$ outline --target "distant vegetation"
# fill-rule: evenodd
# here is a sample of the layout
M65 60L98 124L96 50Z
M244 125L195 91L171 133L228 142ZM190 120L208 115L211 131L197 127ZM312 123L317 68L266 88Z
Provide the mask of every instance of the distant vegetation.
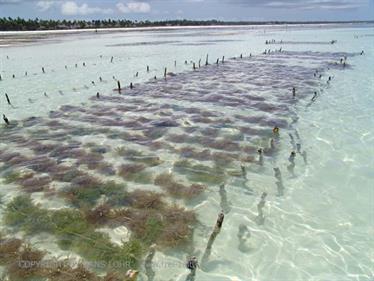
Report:
M87 21L83 20L50 20L34 19L10 18L12 17L4 18L0 18L0 31L20 31L43 30L56 30L79 29L113 28L128 27L141 27L186 26L200 26L223 25L250 25L263 24L261 25L270 24L297 24L304 23L302 24L313 23L317 24L322 23L328 23L323 21L315 22L288 22L274 21L266 22L244 21L228 21L208 20L204 21L194 20L178 20L156 21L134 21L122 19L120 20L111 20L111 19ZM327 22L330 23L342 23L340 22Z

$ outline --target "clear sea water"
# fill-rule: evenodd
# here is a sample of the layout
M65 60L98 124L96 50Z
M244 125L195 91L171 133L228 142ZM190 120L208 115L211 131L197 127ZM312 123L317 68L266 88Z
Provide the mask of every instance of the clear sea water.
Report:
M247 117L266 116L266 125L250 124L259 130L271 130L278 120L286 120L287 125L281 127L279 150L275 156L266 157L263 166L246 164L247 178L245 183L236 177L225 177L226 189L232 210L226 215L223 227L214 244L208 268L197 270L196 280L340 280L374 281L374 40L374 27L369 25L354 26L350 25L330 26L237 27L208 29L186 29L66 35L46 42L38 41L31 44L5 46L0 48L0 92L1 96L0 111L12 121L20 121L32 116L48 118L50 111L57 111L63 104L89 108L98 102L93 98L98 91L102 97L119 96L113 89L117 87L116 79L120 80L123 88L133 82L138 92L129 103L136 103L142 89L150 95L144 95L144 102L173 106L191 106L211 112L220 112L222 116L235 120L226 128L220 123L220 133L234 140L243 121L234 118L237 113ZM204 63L207 53L212 64L219 58L225 57L232 72L225 78L237 83L239 88L265 100L275 107L288 105L285 111L270 110L261 115L257 107L247 108L243 105L232 105L213 98L210 102L198 100L198 89L204 82L205 90L226 96L231 94L229 85L214 79L213 66L193 72L191 61ZM195 210L202 227L196 229L194 239L197 257L203 252L220 208L219 185L208 185L207 196L203 201L187 203L187 207ZM156 252L156 280L185 280L189 271L180 266L162 266L163 262L184 262L186 253L182 252L171 254ZM13 235L27 239L41 248L61 255L54 242L42 237L23 237L22 232ZM290 78L302 75L297 84L297 96L302 97L296 104L278 97L291 95L293 81L282 75L280 66L285 66ZM306 74L296 66L324 69L322 81L308 84ZM159 169L170 170L181 155L160 150L156 154L167 163ZM16 186L2 183L0 190L4 205L20 192ZM43 197L42 191L32 194L34 200L47 208L66 205L60 199L53 202ZM262 191L268 193L264 209L265 223L256 224L257 206ZM83 136L79 139L82 143L90 141L111 147L122 145L100 136ZM263 135L255 133L239 140L241 145L248 143L257 147L265 146ZM239 247L238 226L245 223L251 234L244 250ZM288 169L290 151L296 151L296 142L307 155L307 162L297 153L294 172ZM279 197L273 171L278 166L282 172L284 195ZM325 62L337 61L346 53L348 67L326 67ZM165 69L178 75L170 78L176 85L164 84L161 79ZM247 61L250 53L257 62L252 68L236 59L241 53ZM274 50L282 47L286 55L276 53L265 56L260 54L266 49ZM15 150L17 146L2 139L0 149ZM275 56L274 68L266 67L266 59ZM151 83L144 84L155 76L159 79L153 91ZM284 43L265 45L265 40L274 40ZM13 107L6 104L5 93L9 94ZM113 239L121 239L121 232L112 232ZM134 111L122 116L129 119L137 115ZM318 97L314 102L310 102L314 91L318 91ZM181 133L181 128L172 128L172 134ZM140 184L128 183L129 188L138 188ZM154 114L145 112L144 117L152 119ZM66 119L79 126L79 119ZM331 83L326 85L327 76L333 77ZM183 120L194 123L186 114ZM108 110L115 103L107 102ZM272 87L276 79L280 84ZM148 64L151 72L145 72ZM246 186L255 192L247 192ZM191 90L192 98L186 97ZM201 147L198 142L192 147Z

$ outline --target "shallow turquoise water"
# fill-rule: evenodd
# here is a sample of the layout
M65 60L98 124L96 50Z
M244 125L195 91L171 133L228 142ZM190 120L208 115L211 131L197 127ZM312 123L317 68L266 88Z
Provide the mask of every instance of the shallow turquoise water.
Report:
M180 125L166 132L163 140L179 149L187 140L178 143L170 137L187 132L197 141L190 146L198 149L202 146L195 131L188 132L189 123L196 129L218 128L220 138L233 140L242 146L265 147L273 125L282 124L278 152L273 156L266 156L263 166L236 160L228 169L239 169L241 162L247 169L246 180L234 176L225 178L227 195L232 209L226 216L223 228L214 244L209 266L197 272L197 280L372 280L374 257L374 190L374 129L373 107L374 47L372 27L343 27L336 28L291 28L196 30L120 33L69 39L53 44L0 48L2 73L1 92L9 93L14 109L2 101L0 110L12 120L20 120L32 116L46 117L50 110L56 110L65 103L89 109L94 106L90 114L94 115L98 102L92 98L99 91L103 97L119 95L111 90L117 86L113 75L125 85L147 81L155 75L162 78L164 66L173 72L189 71L171 78L169 84L159 81L155 84L136 85L136 93L125 90L129 95L121 103L143 107L144 104L167 105L163 116L173 116ZM187 203L187 207L195 209L202 226L196 229L194 238L195 254L201 256L218 213L221 208L217 185L210 184L204 201ZM181 266L164 266L162 262L184 263L185 252L177 252L170 255L156 253L156 280L185 280L188 272ZM191 73L191 60L204 62L208 52L211 63L225 55L227 72L210 67ZM205 123L182 109L179 116L177 105L183 108L193 107L216 114L213 124ZM151 173L172 169L180 154L163 149L156 153L166 162L163 166L155 169ZM92 141L110 147L121 145L121 141L112 141L103 135L74 137L83 144ZM256 224L257 206L260 195L265 191L269 194L264 210L265 222L261 225ZM239 224L245 224L252 233L244 249L240 248L237 236ZM59 118L79 127L89 126L79 119L82 115L66 110L66 115ZM293 172L288 169L290 151L297 150L296 143L307 153L307 162L297 153ZM340 59L338 52L348 53L348 68L328 66L324 63ZM270 111L258 104L252 104L240 95L249 92L252 98L261 98L274 108ZM279 197L273 170L277 166L282 174L284 195ZM35 192L32 197L48 209L65 202L52 203L44 198L42 192ZM1 191L5 202L15 196L17 189L13 186L4 185ZM54 249L54 244L42 237L28 238L46 249ZM287 98L296 79L299 102L293 103ZM267 56L259 55L265 48L278 49L282 46L285 55L277 53ZM141 116L152 120L161 118L160 111L144 111ZM313 78L309 70L323 67L325 72L321 80ZM253 63L247 58L242 62L228 58L253 53ZM131 120L140 116L132 109L122 116ZM265 45L264 40L284 40L282 45ZM115 102L103 100L103 107L116 108ZM138 149L139 142L129 141L124 143ZM318 98L311 104L312 91L318 91ZM14 147L3 139L0 148ZM121 162L109 156L104 158L116 164ZM235 116L258 118L253 120L240 119ZM329 85L325 84L328 76L334 77ZM235 152L235 148L226 147L225 152ZM142 145L142 149L149 152L153 148ZM145 65L152 67L150 73L146 74ZM204 96L204 91L212 95L210 100ZM231 123L222 121L223 118L233 119ZM133 183L129 188L138 188L139 184ZM356 54L365 49L364 57ZM100 83L98 77L102 77L107 83ZM327 44L335 38L337 44ZM247 125L247 131L238 132ZM45 68L46 74L41 73L41 67ZM249 156L258 157L252 151ZM329 52L325 59L319 58ZM221 98L214 97L215 91ZM133 77L137 71L140 77ZM240 100L226 100L234 97ZM94 128L100 125L91 123Z

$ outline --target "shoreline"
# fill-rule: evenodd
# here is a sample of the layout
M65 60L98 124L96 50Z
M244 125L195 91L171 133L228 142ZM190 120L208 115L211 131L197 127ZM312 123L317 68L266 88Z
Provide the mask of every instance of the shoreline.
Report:
M253 24L231 25L230 24L224 25L197 25L175 26L165 26L143 27L129 27L107 28L95 28L73 29L47 30L14 31L0 31L0 35L8 36L17 35L43 35L56 34L63 35L68 34L91 33L96 33L96 29L98 33L123 32L142 31L163 30L161 31L170 30L180 30L187 29L191 30L198 29L217 29L238 28L253 27L251 28L268 27L304 27L306 26L311 27L322 26L320 27L333 26L349 26L367 24L367 25L374 24L374 21L369 21L357 22L353 21L351 22L330 22L320 23L316 22L294 23L280 23L272 24L274 23Z

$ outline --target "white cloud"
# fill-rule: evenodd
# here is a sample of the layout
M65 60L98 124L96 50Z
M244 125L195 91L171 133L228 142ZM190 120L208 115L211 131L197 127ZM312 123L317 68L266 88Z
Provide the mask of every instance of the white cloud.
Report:
M151 7L149 3L143 2L131 2L127 3L117 3L116 6L119 11L123 13L148 13L151 11Z
M0 4L14 4L19 3L22 1L20 0L0 0Z
M92 7L91 8L88 4L84 3L80 5L73 1L68 1L61 4L61 12L63 15L70 16L80 15L99 14L109 14L113 12L113 10L108 8Z
M48 0L46 1L39 1L36 3L36 7L37 6L39 10L43 12L48 10L57 2L53 1L48 1Z

